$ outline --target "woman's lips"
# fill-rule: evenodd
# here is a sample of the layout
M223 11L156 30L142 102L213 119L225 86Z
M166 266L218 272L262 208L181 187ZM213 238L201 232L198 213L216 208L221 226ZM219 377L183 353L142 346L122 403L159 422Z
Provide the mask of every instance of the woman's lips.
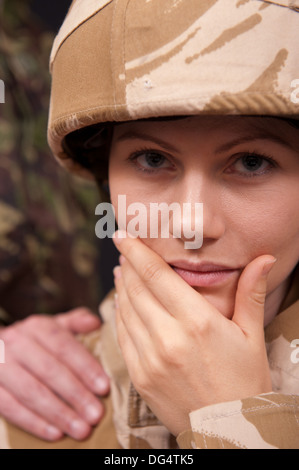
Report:
M232 276L240 273L240 268L230 268L222 266L210 264L202 264L197 267L195 266L189 266L183 263L173 263L169 265L191 286L194 287L207 287L221 284L227 281Z

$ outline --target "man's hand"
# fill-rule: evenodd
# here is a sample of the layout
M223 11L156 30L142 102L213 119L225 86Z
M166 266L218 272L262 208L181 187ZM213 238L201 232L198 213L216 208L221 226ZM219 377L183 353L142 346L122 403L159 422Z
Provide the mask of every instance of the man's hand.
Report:
M101 324L100 320L86 308L78 308L69 312L51 317L43 315L33 315L24 320L7 327L0 329L0 339L4 340L5 350L5 363L0 365L0 414L9 421L23 429L39 437L50 441L59 439L65 434L79 440L86 438L90 433L93 425L97 424L101 419L104 412L102 404L96 395L105 395L109 389L109 380L99 363L83 345L76 339L75 334L90 332L99 328Z

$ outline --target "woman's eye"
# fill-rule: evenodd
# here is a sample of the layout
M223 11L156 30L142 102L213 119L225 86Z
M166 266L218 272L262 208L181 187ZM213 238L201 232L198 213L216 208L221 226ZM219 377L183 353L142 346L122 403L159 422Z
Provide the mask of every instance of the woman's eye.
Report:
M251 154L246 154L236 160L234 164L229 168L228 173L237 173L246 176L256 176L264 174L271 170L275 166L273 160L269 157L264 157L259 155Z
M150 151L143 151L135 154L131 159L137 164L140 169L145 171L149 171L162 168L172 168L172 164L163 155L158 152Z

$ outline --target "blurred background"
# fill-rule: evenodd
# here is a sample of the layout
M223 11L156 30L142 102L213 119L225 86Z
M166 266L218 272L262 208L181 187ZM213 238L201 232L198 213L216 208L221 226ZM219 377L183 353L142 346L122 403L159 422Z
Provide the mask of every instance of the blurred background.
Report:
M109 239L99 240L95 234L96 217L94 213L96 205L101 202L97 188L94 184L70 175L58 165L52 156L47 143L46 134L50 87L50 78L48 68L51 45L71 2L67 0L0 0L0 78L5 82L5 103L0 104L0 324L8 325L33 313L55 314L83 305L97 313L98 304L113 286L112 270L118 259L113 243Z

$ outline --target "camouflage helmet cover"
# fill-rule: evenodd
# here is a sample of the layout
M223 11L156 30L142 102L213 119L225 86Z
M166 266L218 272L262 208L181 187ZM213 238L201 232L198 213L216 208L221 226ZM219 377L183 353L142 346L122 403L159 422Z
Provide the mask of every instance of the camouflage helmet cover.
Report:
M299 103L291 98L294 91L291 85L299 79L299 0L282 0L274 1L252 0L74 0L53 45L51 56L52 87L48 131L49 144L55 156L69 169L87 176L86 154L92 155L92 148L97 146L96 157L100 162L98 146L105 145L105 138L97 131L95 140L94 126L99 130L99 124L167 116L176 116L200 114L237 115L267 115L299 118ZM105 176L105 165L98 170ZM82 147L82 136L88 144ZM73 152L76 145L80 152Z

